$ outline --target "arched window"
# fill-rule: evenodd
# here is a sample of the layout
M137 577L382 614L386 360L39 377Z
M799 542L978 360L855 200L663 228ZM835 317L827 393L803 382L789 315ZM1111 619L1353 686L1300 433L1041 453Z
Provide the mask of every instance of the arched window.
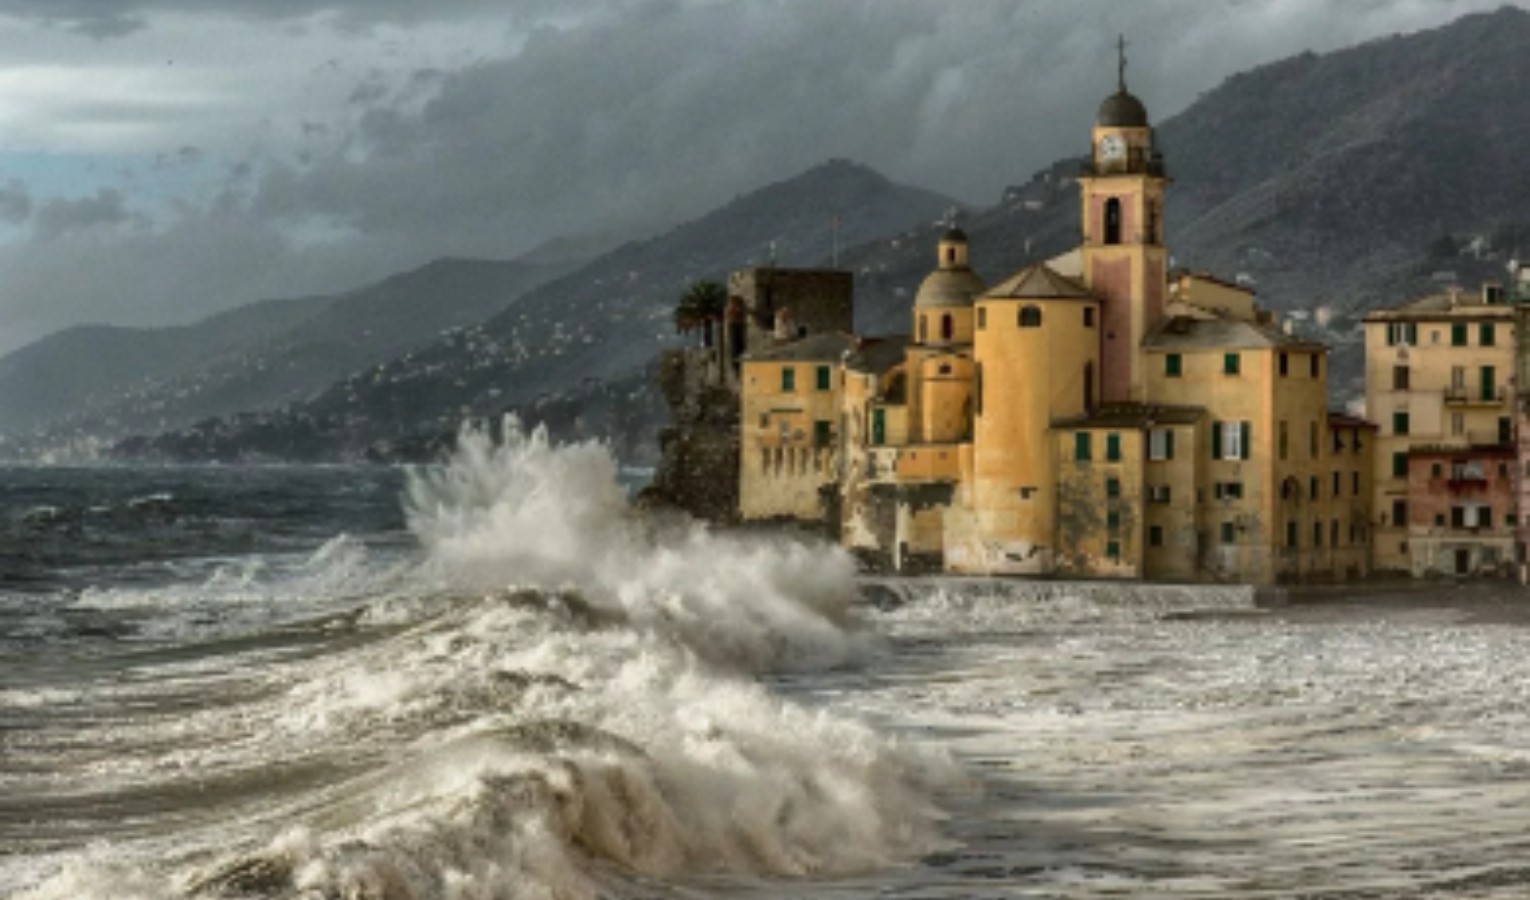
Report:
M1042 323L1042 314L1040 308L1033 306L1026 306L1021 309L1019 313L1019 326L1023 328L1033 328L1040 327Z
M1121 243L1121 234L1122 220L1121 201L1117 198L1111 198L1106 201L1104 210L1105 224L1104 244L1113 245Z
M949 247L946 252L946 262L954 265L956 261L956 249L953 247Z
M943 314L941 322L941 339L948 342L952 339L954 330L952 316L949 314Z
M928 323L927 318L924 314L919 317L919 341L922 343L928 340Z

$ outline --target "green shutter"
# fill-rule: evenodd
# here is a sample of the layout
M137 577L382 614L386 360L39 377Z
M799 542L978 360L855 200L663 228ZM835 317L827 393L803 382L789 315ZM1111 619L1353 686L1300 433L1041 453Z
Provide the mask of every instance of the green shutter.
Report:
M1468 342L1467 333L1467 325L1463 323L1454 323L1451 328L1451 345L1458 347L1467 346Z
M1241 423L1240 429L1241 447L1241 454L1240 458L1246 460L1250 458L1251 444L1251 423L1246 421Z
M829 366L819 366L817 369L817 389L821 391L831 390L831 370Z
M1394 452L1392 460L1392 474L1394 478L1403 478L1407 477L1408 471L1408 456L1406 452Z
M1118 462L1121 458L1121 451L1120 438L1119 434L1112 433L1107 435L1106 448L1106 460L1112 462Z
M885 410L879 407L873 410L872 426L873 436L873 444L879 446L884 445L886 440L886 431Z
M1236 353L1229 353L1224 355L1224 374L1231 375L1238 375L1240 372L1240 355Z
M1222 459L1222 423L1218 421L1211 422L1212 459Z
M1482 346L1494 346L1495 342L1495 329L1493 323L1481 323L1479 333L1479 344Z
M1117 530L1120 526L1120 516L1118 511L1114 510L1107 511L1107 528L1111 530Z
M1172 460L1174 457L1174 434L1173 430L1165 430L1165 459Z
M1182 373L1182 358L1180 354L1176 353L1171 353L1166 355L1165 360L1165 373L1167 377L1179 377Z
M1106 479L1106 496L1112 498L1120 497L1120 483L1119 479L1113 478Z
M1405 341L1409 346L1417 346L1417 323L1406 323L1405 328Z
M1409 413L1400 411L1393 414L1393 435L1406 436L1409 432Z
M1482 366L1480 376L1481 399L1485 401L1494 399L1495 393L1496 371L1494 366Z
M782 369L782 375L781 388L783 392L792 392L795 388L795 371L793 367L787 366Z
M1089 461L1091 457L1091 436L1089 432L1077 432L1075 438L1075 459L1078 461Z

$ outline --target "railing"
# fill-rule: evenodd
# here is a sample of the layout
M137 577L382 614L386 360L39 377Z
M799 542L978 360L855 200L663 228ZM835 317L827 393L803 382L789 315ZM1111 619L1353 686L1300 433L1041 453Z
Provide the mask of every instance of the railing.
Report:
M1485 394L1479 389L1473 389L1462 386L1452 386L1444 389L1444 399L1447 404L1456 405L1497 405L1503 403L1507 399L1508 393L1505 387L1500 386Z
M1466 433L1467 443L1473 446L1495 446L1512 443L1512 434L1506 435L1494 429L1469 429Z

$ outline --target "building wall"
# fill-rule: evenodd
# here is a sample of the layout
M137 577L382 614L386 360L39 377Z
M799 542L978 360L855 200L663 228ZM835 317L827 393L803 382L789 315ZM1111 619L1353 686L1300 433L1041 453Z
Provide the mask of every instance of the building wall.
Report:
M1188 274L1180 277L1171 288L1171 299L1231 318L1255 322L1256 316L1253 291L1202 276Z
M1506 574L1514 559L1515 522L1515 450L1509 446L1490 448L1465 448L1454 452L1446 450L1416 450L1409 456L1407 530L1411 574L1418 576L1442 574L1466 575L1485 574ZM1466 515L1458 522L1456 510L1472 507L1489 511L1488 524L1471 524ZM1481 521L1477 515L1470 520Z
M1083 312L1091 301L984 299L977 303L987 325L975 333L974 357L977 362L972 490L962 495L970 500L970 519L956 529L965 538L947 549L947 567L955 571L1037 573L1051 572L1057 498L1048 430L1054 419L1081 415L1085 410L1086 367L1098 374L1099 329L1086 326ZM1042 313L1041 327L1025 328L1018 326L1020 309L1034 304Z
M825 514L821 489L828 485L837 485L839 474L839 434L841 415L841 368L822 362L745 361L740 376L741 397L740 514L744 520L784 518L823 522ZM819 388L818 372L821 368L829 371L828 388ZM795 372L791 389L786 389L783 371Z
M1147 454L1142 430L1104 428L1080 430L1059 428L1051 434L1056 467L1057 528L1055 572L1070 576L1133 579L1143 576L1144 526L1144 468ZM1080 433L1090 437L1090 459L1078 459L1077 444ZM1119 459L1108 459L1107 448L1113 441L1119 448Z
M830 332L849 332L853 330L853 275L846 271L790 269L766 267L734 271L729 277L728 294L742 300L746 317L746 353L775 345L774 329L776 314L789 310L793 322L803 335Z
M1200 425L1157 426L1150 430L1164 430L1173 433L1173 457L1165 460L1146 459L1144 466L1143 524L1143 576L1153 580L1176 581L1199 581L1201 545L1209 536L1203 534L1198 521L1196 499L1199 482L1198 470L1206 463L1196 451L1202 442L1203 421ZM1159 543L1154 543L1155 528Z
M1365 332L1367 417L1381 428L1375 442L1373 507L1376 518L1375 563L1378 570L1409 571L1413 568L1407 523L1391 520L1394 500L1411 501L1408 479L1395 473L1394 458L1405 457L1413 446L1443 446L1497 445L1501 420L1513 416L1513 405L1508 388L1514 365L1513 308L1484 306L1465 296L1462 304L1453 309L1424 315L1374 314L1366 319ZM1389 324L1413 325L1418 340L1414 345L1388 342ZM1490 365L1495 371L1495 391L1486 401L1481 396L1481 367ZM1452 325L1466 325L1467 346L1452 346ZM1494 324L1494 345L1481 345L1481 324ZM1395 369L1407 368L1408 389L1395 388ZM1408 413L1407 434L1397 433L1395 413ZM1453 369L1461 369L1459 385Z

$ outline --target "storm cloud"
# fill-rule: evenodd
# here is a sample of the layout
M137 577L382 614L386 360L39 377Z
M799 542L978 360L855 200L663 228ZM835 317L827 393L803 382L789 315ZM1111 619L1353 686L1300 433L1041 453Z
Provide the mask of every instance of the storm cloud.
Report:
M1061 155L1080 152L1096 103L1116 86L1115 40L1128 35L1131 85L1160 121L1236 71L1307 49L1323 51L1499 5L1475 0L1235 0L961 2L772 0L443 0L0 0L0 52L15 44L12 69L0 64L0 126L16 134L18 169L0 172L0 217L15 233L0 249L0 350L87 318L135 324L181 321L262 297L343 289L447 254L508 257L559 233L637 234L661 228L835 156L865 162L895 178L982 204ZM118 80L78 79L90 102L46 79L94 71ZM77 171L35 162L39 152L80 159ZM46 45L28 58L27 34Z

